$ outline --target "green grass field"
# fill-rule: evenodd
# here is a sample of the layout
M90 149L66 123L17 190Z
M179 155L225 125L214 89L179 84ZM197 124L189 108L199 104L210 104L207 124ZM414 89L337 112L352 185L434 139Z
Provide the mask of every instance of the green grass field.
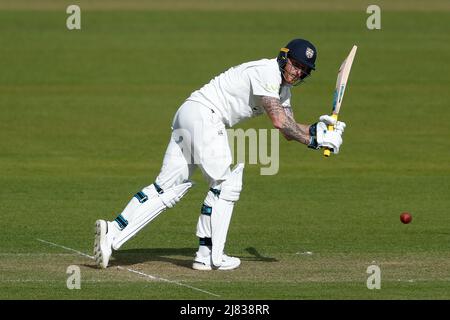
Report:
M381 3L382 30L367 30L367 3L358 0L321 6L289 0L285 8L268 1L254 7L248 3L226 5L205 1L146 6L135 0L121 11L116 1L81 4L82 30L69 31L66 27L66 5L49 0L27 7L24 1L0 1L0 218L0 299L450 299L450 138L450 75L450 7L443 1L428 2L427 8L417 2L397 1L395 6ZM172 116L187 96L220 72L246 61L275 57L279 48L295 37L309 38L318 48L317 70L308 82L293 90L293 105L298 122L314 123L320 115L330 112L337 70L353 44L359 45L340 117L348 125L340 155L329 158L294 142L280 141L280 170L276 176L260 176L260 165L247 165L241 199L236 206L228 236L227 252L242 259L241 268L230 272L197 272L190 268L198 242L194 232L207 186L198 171L192 178L198 183L176 207L166 212L120 249L107 270L96 269L93 260L80 253L92 255L94 220L115 218L135 192L152 183L158 173L169 136ZM377 264L381 270L381 290L368 290L366 268ZM81 290L68 290L66 268L76 264L81 270ZM243 123L242 128L271 128L268 118L264 116ZM402 211L412 212L413 222L404 226L398 218Z

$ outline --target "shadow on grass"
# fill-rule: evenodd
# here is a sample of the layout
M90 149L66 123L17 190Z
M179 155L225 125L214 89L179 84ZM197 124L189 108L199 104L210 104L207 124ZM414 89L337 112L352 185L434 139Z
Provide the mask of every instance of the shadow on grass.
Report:
M165 262L191 269L194 256L198 248L147 248L145 249L132 249L115 251L113 254L113 258L110 262L109 266L125 266L148 262ZM274 258L262 256L255 247L249 247L244 250L252 256L238 257L244 261L276 262L279 261Z
M265 257L260 254L254 247L249 247L245 249L248 253L252 255L254 257L248 257L250 258L245 257L241 258L241 260L248 261L252 261L271 262L277 262L278 260L274 258L269 257Z
M182 267L191 268L194 255L197 249L195 248L149 248L145 249L136 249L120 250L113 253L114 260L111 260L111 266L118 265L131 265L135 264L155 261L160 262L167 262Z

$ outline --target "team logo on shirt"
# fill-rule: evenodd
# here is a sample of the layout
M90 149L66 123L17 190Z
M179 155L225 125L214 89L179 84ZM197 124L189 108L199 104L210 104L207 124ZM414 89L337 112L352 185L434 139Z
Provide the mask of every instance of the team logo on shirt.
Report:
M310 59L314 56L314 51L310 48L308 47L306 50L306 56L309 60Z

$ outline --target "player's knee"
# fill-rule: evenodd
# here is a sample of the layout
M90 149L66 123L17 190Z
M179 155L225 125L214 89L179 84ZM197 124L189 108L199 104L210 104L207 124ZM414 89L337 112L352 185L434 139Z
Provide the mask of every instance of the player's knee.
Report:
M190 166L183 163L176 163L175 161L169 162L163 164L161 171L155 180L155 183L163 190L178 186L185 182L189 179L191 173L190 170Z
M220 186L220 193L219 197L224 200L235 202L239 200L240 194L242 190L243 182L242 184L244 164L238 164L231 172L227 178Z
M178 176L166 177L162 177L158 176L155 180L155 181L152 185L148 186L150 188L155 187L155 188L159 194L160 193L171 188L178 186L188 180L185 176L180 175Z
M163 188L159 183L155 181L154 183L144 188L134 196L140 203L144 203L149 199L151 199L155 197L159 197L166 207L171 208L177 203L188 189L192 186L192 182L188 181L183 181L182 183L178 183L171 185L167 186L167 185Z

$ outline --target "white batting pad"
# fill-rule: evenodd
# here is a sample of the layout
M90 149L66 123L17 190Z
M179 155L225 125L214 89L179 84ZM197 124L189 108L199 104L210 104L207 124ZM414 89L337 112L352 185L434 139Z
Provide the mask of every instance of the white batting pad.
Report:
M216 202L211 215L212 246L212 262L217 267L221 266L222 262L222 257L225 245L228 230L235 202L239 199L239 195L242 189L242 181L244 164L237 164L230 174L227 180L224 181L221 186L221 192L219 198Z
M165 192L141 204L134 215L134 219L122 230L114 240L113 247L116 251L127 241L137 234L142 228L154 219L167 208L172 208L186 193L192 185L192 182L187 182L163 191Z

